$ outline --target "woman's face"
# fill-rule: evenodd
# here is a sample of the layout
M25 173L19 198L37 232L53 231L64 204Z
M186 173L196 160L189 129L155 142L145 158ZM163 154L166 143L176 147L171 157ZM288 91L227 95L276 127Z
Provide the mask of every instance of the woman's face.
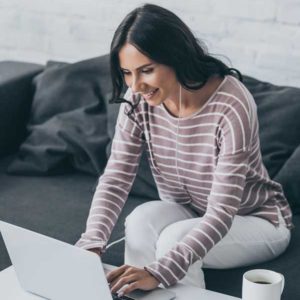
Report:
M124 78L127 86L131 88L134 93L141 93L148 104L154 106L159 105L166 100L177 99L178 97L179 85L174 70L168 66L156 63L142 53L132 45L127 42L121 49L119 53L119 59L121 71L123 72Z

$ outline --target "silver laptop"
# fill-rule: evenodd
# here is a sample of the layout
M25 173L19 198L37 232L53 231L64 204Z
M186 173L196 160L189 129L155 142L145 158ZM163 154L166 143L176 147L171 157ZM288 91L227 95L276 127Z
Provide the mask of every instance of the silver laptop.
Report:
M112 296L107 282L104 269L101 260L97 254L87 251L66 243L20 227L1 221L0 222L0 230L21 287L28 292L39 296L43 299L60 300L107 300L118 299L116 295ZM136 291L128 295L119 298L121 299L166 300L174 299L176 295L172 292L164 289L158 289L148 292Z

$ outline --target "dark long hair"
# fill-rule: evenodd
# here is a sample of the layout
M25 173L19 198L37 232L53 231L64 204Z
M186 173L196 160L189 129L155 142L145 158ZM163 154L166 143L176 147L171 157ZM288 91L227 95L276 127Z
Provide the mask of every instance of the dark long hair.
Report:
M242 76L240 72L234 68L230 68L221 61L209 55L205 47L193 34L186 24L172 12L159 6L151 4L146 4L135 9L127 15L118 27L111 42L110 57L110 64L113 89L111 103L128 102L131 106L131 114L138 103L134 105L124 99L119 98L125 86L123 75L121 71L119 59L119 52L126 43L129 43L136 47L139 51L157 63L166 65L172 68L175 72L177 78L183 87L189 90L195 90L203 87L209 78L214 75L218 75L224 78L225 75L237 75L242 82Z

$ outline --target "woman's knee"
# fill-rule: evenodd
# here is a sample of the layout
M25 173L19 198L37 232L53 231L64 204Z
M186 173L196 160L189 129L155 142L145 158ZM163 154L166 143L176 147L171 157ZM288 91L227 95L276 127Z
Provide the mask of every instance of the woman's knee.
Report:
M131 244L134 248L151 243L155 242L162 251L173 246L178 238L182 236L177 237L178 226L172 227L175 224L182 224L182 222L189 222L189 220L183 220L190 217L189 212L185 210L182 206L168 203L161 201L149 201L135 208L130 215L126 218L125 225L126 242ZM180 229L183 225L179 225Z
M141 225L141 227L146 223L151 223L152 219L156 216L157 216L156 205L157 207L157 202L161 202L159 201L151 201L142 204L138 206L126 217L125 222L125 227L127 230L132 228L135 229L139 228Z
M137 247L142 244L145 238L149 237L154 234L153 228L153 223L157 217L157 202L161 201L150 201L152 202L147 202L135 208L127 217L125 221L125 230L126 242L132 244L136 244Z
M130 230L132 228L137 228L137 226L143 227L145 224L148 228L150 224L153 225L160 232L165 226L169 224L169 221L172 221L172 218L176 218L176 213L182 213L179 205L172 204L168 203L159 200L157 201L150 201L142 204L136 207L128 216L125 221L125 227ZM171 212L171 218L168 218L168 216Z

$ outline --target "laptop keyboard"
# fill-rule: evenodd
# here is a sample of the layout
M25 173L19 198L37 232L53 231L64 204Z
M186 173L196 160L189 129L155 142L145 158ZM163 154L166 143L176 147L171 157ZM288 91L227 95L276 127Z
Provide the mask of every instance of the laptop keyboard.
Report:
M113 300L133 300L135 299L124 295L123 296L119 296L116 294L112 294L112 296Z

